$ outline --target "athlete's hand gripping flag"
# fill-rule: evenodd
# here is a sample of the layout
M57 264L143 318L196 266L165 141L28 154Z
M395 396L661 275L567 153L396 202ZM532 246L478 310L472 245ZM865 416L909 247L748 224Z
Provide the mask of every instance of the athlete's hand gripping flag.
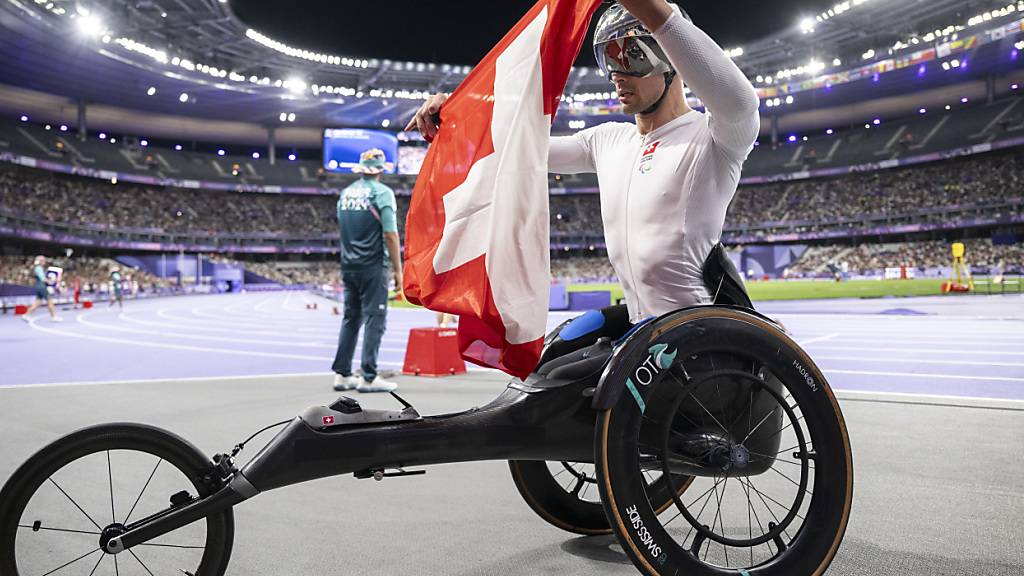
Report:
M415 186L406 224L404 291L408 301L459 316L459 341L464 359L524 378L534 369L539 358L545 334L550 285L547 162L550 128L571 66L584 39L592 15L601 0L540 0L472 71L444 105L441 126L423 164Z

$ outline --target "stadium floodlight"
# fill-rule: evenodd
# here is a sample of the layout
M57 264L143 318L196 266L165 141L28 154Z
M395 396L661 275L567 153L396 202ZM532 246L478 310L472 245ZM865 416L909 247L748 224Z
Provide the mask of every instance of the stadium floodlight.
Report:
M951 105L946 104L948 105L945 106L945 110L949 111L950 109L951 111Z
M875 52L872 48L862 54L862 59L865 60L869 60L875 57Z
M803 34L809 34L814 32L815 28L815 19L809 17L805 17L800 21L799 25L800 29Z
M143 139L139 141L139 145L142 147L147 147L149 144L148 140L144 139Z
M76 19L76 24L78 31L84 35L92 37L97 37L104 33L105 29L105 26L102 20L97 16L89 14L80 17Z
M21 115L23 116L20 116L20 121L23 122L27 122L29 121L29 117L25 115Z
M925 64L921 64L918 69L917 74L918 77L923 77L926 73L927 68Z
M832 135L834 132L834 130L830 128L826 130L826 134L828 135Z
M296 118L296 114L294 113L289 113L287 116L288 123L289 122L294 122Z
M118 182L118 180L116 176L115 177L111 177L110 181L112 185L116 185Z
M788 137L788 141L792 143L797 141L797 136L795 135L791 135Z
M880 118L874 118L872 122L872 124L876 125L876 126L881 124L881 122Z
M965 104L969 102L969 100L967 97L963 97L962 99L961 97L961 103L963 103Z
M182 92L179 96L179 101L182 103L187 103L189 100L189 94Z
M224 149L218 149L217 154L219 156L225 156L226 153Z
M794 100L794 97L791 95L787 95L786 99L785 97L785 102L787 105L792 104L793 104Z
M102 132L98 134L98 138L102 140L104 140L107 138L107 134Z
M174 147L175 150L177 151L181 151L182 149L182 145L178 144L177 143Z
M151 96L155 95L157 91L156 88L151 86L147 90L146 95Z
M869 123L867 123L864 125L865 129L869 129L871 128L871 124Z
M954 59L949 62L951 67L954 68L958 68L962 65L961 64L960 60L956 59Z
M803 136L801 140L805 142L808 141L808 137L807 136Z
M950 63L948 62L943 62L942 65L943 70L945 71L949 71L951 68Z
M295 161L296 159L296 155L293 153L288 155L288 160L291 161Z
M251 155L253 159L260 159L260 154L261 153L253 151Z
M44 129L48 131L51 130L51 126L50 124L46 124L44 128Z
M281 86L293 93L298 94L304 92L307 88L306 82L297 77L292 77L282 82Z
M279 114L279 121L281 122L285 122L287 119L287 113L283 112Z
M842 60L839 58L834 58L832 64L834 65L833 66L837 67L842 65Z
M1012 84L1010 87L1011 90L1018 90L1019 86L1019 85L1015 83L1016 84Z
M384 119L383 121L382 119L381 126L385 128L386 128L390 126L390 120L388 119Z
M116 144L116 138L111 137L109 140L110 143L112 144Z
M63 124L59 126L59 128L61 132L67 132L68 130L68 126Z
M924 113L925 115L927 111L926 108L920 108L918 112L923 115Z

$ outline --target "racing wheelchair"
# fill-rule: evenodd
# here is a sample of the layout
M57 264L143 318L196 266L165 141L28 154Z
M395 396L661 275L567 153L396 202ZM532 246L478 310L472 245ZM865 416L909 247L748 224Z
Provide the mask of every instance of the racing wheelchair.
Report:
M213 576L225 573L233 542L233 507L261 492L319 478L350 473L361 479L423 474L412 467L453 462L507 459L516 485L529 507L550 524L576 534L614 534L637 569L646 575L820 575L827 569L843 538L850 511L853 487L851 450L840 407L820 370L779 325L754 310L733 265L719 245L704 264L704 280L715 304L683 309L630 327L621 308L589 312L556 328L547 338L539 366L525 381L515 380L491 403L457 413L424 417L396 394L402 410L363 409L355 399L343 396L328 406L313 406L291 420L242 468L234 459L248 440L210 458L180 436L148 425L121 423L88 427L52 442L19 467L0 492L0 576L38 576L99 568L101 563L131 562L139 572Z

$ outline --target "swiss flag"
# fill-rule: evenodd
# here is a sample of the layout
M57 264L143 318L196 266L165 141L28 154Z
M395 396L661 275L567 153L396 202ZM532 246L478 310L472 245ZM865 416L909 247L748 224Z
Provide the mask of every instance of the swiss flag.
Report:
M459 345L464 359L523 378L534 369L541 351L546 325L550 281L547 161L550 128L571 66L584 39L592 15L601 0L540 0L482 60L446 102L442 111L442 125L426 157L415 186L406 224L404 290L408 301L436 310L459 315Z

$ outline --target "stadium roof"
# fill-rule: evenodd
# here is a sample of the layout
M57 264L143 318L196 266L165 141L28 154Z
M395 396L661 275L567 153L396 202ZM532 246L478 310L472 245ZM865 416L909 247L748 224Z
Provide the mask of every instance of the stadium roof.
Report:
M397 126L410 115L425 93L453 90L469 70L469 66L430 62L403 62L318 52L304 46L288 46L244 24L224 1L216 0L8 0L0 5L0 48L7 57L0 59L0 76L6 84L100 104L176 116L239 121L268 126L321 127L326 125ZM731 47L738 63L762 89L777 86L781 75L794 80L809 77L808 63L820 63L815 73L859 65L885 56L899 43L906 44L904 51L960 35L970 22L987 25L1024 16L1024 1L1009 5L1006 0L846 0L801 25L796 24L743 46ZM588 67L577 67L570 78L567 92L608 91L607 82Z

